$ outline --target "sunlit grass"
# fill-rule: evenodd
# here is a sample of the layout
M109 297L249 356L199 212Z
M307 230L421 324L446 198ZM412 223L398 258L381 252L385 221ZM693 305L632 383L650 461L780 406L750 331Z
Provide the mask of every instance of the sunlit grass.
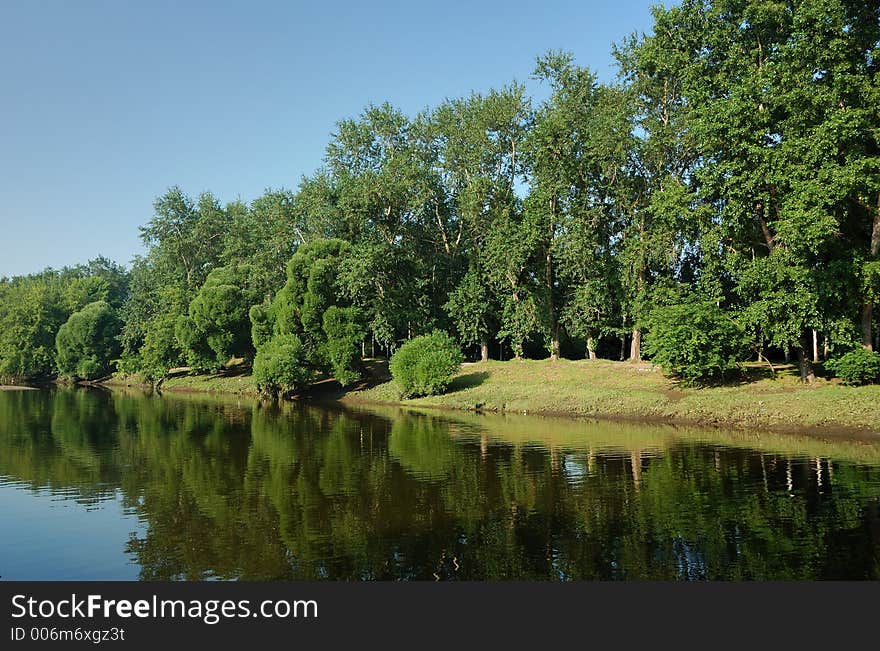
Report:
M683 386L664 376L660 370L647 363L614 362L606 360L576 361L523 360L466 364L448 392L443 395L401 401L393 381L350 395L346 399L511 413L552 414L588 416L619 416L752 426L789 427L852 427L880 431L880 386L847 387L822 379L811 385L802 385L791 368L780 368L775 377L756 372L736 383L718 386L694 387Z

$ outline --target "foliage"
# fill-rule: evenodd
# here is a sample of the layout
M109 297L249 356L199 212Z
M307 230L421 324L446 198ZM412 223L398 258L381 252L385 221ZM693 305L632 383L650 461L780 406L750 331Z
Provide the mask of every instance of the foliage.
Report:
M235 354L249 358L252 352L249 309L256 297L248 286L251 270L250 265L238 265L233 267L219 267L211 271L205 282L189 305L188 315L178 320L177 337L186 352L191 366L206 368L216 368L223 365Z
M52 377L57 373L55 340L59 330L72 314L97 301L104 301L112 308L118 308L128 297L128 275L124 269L102 257L84 264L57 270L49 269L37 274L9 279L0 279L0 378L17 381ZM114 355L111 349L106 356L111 359ZM110 343L115 348L115 341Z
M680 378L689 383L720 377L727 371L734 368L746 349L746 340L742 328L728 317L714 302L705 300L694 300L688 302L659 307L653 310L648 320L649 329L645 341L646 353L669 374Z
M389 366L393 378L401 390L403 397L408 397L439 394L445 390L458 371L463 359L457 344L447 333L436 331L430 334L417 337L405 343L391 358Z
M106 301L97 301L87 305L81 310L73 313L67 321L60 327L56 337L57 363L59 374L68 378L77 379L93 380L107 375L111 368L111 362L118 356L119 350L118 336L121 325L115 311Z
M450 294L445 307L453 321L462 343L467 344L476 344L487 340L491 331L492 319L492 304L490 293L482 280L483 276L478 267L471 267L457 287Z
M305 351L301 341L296 335L288 334L281 334L275 336L259 349L253 363L253 376L259 390L270 395L275 395L298 390L312 379L312 373L306 368Z
M871 384L880 382L880 354L861 348L857 348L837 358L826 363L825 367L830 370L846 384L853 385Z
M326 341L324 345L324 356L328 361L334 378L344 386L350 384L361 376L358 347L364 338L365 330L362 324L362 313L356 308L341 308L333 306L325 311L323 317L323 330L326 336Z
M343 384L349 384L359 377L359 348L364 335L362 314L358 309L348 305L337 286L337 277L343 261L350 252L350 245L342 240L317 239L299 247L287 265L287 282L269 306L259 305L250 309L251 335L258 348L265 345L270 332L285 335L296 334L302 346L304 358L312 368L329 370Z
M177 323L173 315L162 315L152 318L150 326L144 337L143 343L139 350L137 364L146 379L157 380L165 376L169 369L178 366L185 361L176 336Z
M97 300L107 301L122 317L120 368L155 378L182 364L210 371L234 356L248 358L278 335L297 335L307 367L351 382L358 371L359 347L390 356L402 343L437 329L456 333L461 343L498 351L500 358L568 354L641 358L641 336L651 324L657 297L670 287L684 287L720 307L702 313L709 328L721 327L720 312L743 326L753 348L765 357L796 355L803 380L812 380L812 333L830 353L880 345L880 86L877 68L880 14L867 0L784 2L780 0L686 0L675 6L653 8L653 29L627 38L613 49L620 76L607 84L563 51L539 56L532 76L547 90L534 102L520 83L451 98L412 116L385 102L337 123L320 168L294 190L270 189L253 201L222 203L208 192L192 198L175 186L156 199L152 218L140 229L146 252L134 260L129 273L103 258L72 268L0 281L0 376L21 379L52 377L56 372L55 335L72 313ZM693 334L699 361L683 361L687 377L724 372L734 351L710 332Z

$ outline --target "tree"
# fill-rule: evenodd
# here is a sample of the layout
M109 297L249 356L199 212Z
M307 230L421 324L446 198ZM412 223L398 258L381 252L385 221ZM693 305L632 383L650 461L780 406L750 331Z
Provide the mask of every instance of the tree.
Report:
M492 302L489 292L482 280L484 275L477 266L472 266L456 288L450 293L448 302L444 306L454 323L461 342L467 345L480 344L481 362L489 361L489 336L493 329L493 316L490 310Z
M694 78L688 67L695 52L700 52L702 35L699 19L694 17L691 0L686 0L681 7L653 7L654 27L651 35L639 37L633 36L613 50L632 106L632 139L626 148L628 164L615 183L615 198L623 224L620 235L619 265L621 272L623 322L631 324L630 360L641 359L642 322L650 310L652 288L655 283L673 280L682 267L682 259L693 245L700 221L686 216L695 217L689 183L698 154L688 105L697 98L687 96L687 81Z
M618 88L599 85L590 70L576 67L570 54L551 52L538 60L535 76L551 86L551 96L538 110L529 138L531 186L527 210L539 224L540 253L543 263L551 359L559 358L560 326L565 324L571 333L587 340L587 356L594 359L597 339L611 329L616 307L612 291L616 288L618 271L614 256L614 246L621 224L618 202L632 142L631 123L626 95Z
M102 257L83 264L58 270L48 269L38 274L0 280L0 377L17 381L52 378L58 371L56 360L57 351L55 342L58 331L73 313L96 301L106 301L113 308L117 307L125 300L128 293L128 275L123 268Z
M351 307L345 308L332 306L323 313L323 329L326 339L323 345L323 352L335 379L344 386L350 384L362 375L358 348L365 336L362 313L356 308Z
M197 339L187 325L190 304L214 268L220 266L232 226L242 209L242 205L235 202L224 208L211 193L203 193L195 202L178 187L174 187L154 202L154 216L141 230L141 238L147 249L147 255L135 258L131 274L131 294L122 309L124 324L122 335L123 349L122 367L130 371L140 371L150 378L162 377L168 369L186 362L186 349L196 345ZM186 341L180 342L173 331L179 322L177 330ZM205 343L200 358L206 357L208 348Z
M105 301L96 301L73 313L70 317L59 329L56 337L57 365L60 375L73 379L93 380L107 375L111 369L111 363L118 355L120 349L118 339L121 324L113 308Z
M218 267L210 272L204 284L189 305L188 314L177 319L176 336L184 348L191 366L215 369L223 365L236 354L247 358L252 355L253 347L250 337L251 324L248 311L258 298L258 292L250 284L255 280L251 274L253 270L248 263L235 266Z
M515 194L516 185L524 181L525 163L523 154L531 109L522 85L512 84L498 90L445 101L424 119L432 136L431 146L436 152L435 166L439 171L445 202L441 211L439 202L435 203L435 214L445 250L463 262L463 276L452 275L459 283L444 308L456 324L464 343L480 343L482 360L488 359L489 339L498 334L502 319L497 318L510 288L519 288L527 261L517 257L513 264L520 266L520 273L502 264L510 261L505 252L515 236L522 207ZM520 312L508 305L508 315ZM517 297L525 292L518 289Z
M311 372L330 370L341 384L349 384L360 376L359 348L364 336L364 317L361 311L346 301L337 281L342 262L351 252L351 245L341 240L328 240L316 239L299 247L288 263L286 283L269 305L256 305L250 311L251 331L259 356L264 347L273 345L273 356L280 355L281 345L271 343L279 337L285 337L284 350L291 350L292 345L297 351L297 363L303 365ZM296 336L295 344L289 336Z

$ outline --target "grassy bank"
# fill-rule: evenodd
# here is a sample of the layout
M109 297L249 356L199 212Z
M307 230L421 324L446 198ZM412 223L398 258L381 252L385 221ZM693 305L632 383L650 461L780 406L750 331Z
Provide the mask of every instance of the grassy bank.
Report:
M218 375L183 375L164 379L160 386L161 391L185 393L190 392L238 395L253 397L259 397L259 392L251 375L244 374L230 376ZM150 384L138 376L118 376L104 383L109 386L126 387L153 388Z
M398 390L392 381L365 390L347 393L343 400L496 412L585 416L610 416L779 429L841 427L880 432L880 386L847 387L823 379L810 386L801 385L793 368L783 367L773 377L768 370L752 367L740 382L718 386L694 388L682 386L666 377L650 364L593 360L567 361L525 360L465 365L445 395L400 401Z
M517 414L606 417L681 422L779 430L849 428L880 434L880 386L848 387L822 379L811 385L801 385L794 367L779 367L775 376L765 367L750 367L740 381L714 387L685 387L666 377L651 364L607 361L530 360L465 364L445 395L402 400L395 384L387 379L387 365L375 360L367 363L369 380L344 393L335 382L325 380L313 386L302 398L339 400L345 403L363 403ZM165 379L160 390L179 393L195 392L259 397L251 375L182 376ZM138 378L115 378L110 385L139 386Z

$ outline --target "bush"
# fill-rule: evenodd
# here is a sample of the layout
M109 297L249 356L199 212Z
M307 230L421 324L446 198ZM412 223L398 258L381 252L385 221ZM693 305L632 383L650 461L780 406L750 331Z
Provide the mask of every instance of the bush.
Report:
M825 368L830 370L846 384L851 385L867 384L880 382L880 355L863 348L857 348L845 354L839 358L826 363Z
M360 377L359 366L359 346L365 335L365 331L361 323L363 319L361 313L357 308L341 308L332 306L323 313L323 329L327 339L323 346L323 352L335 379L345 386L350 384Z
M258 350L253 365L253 377L259 390L265 393L275 396L279 394L299 389L311 380L312 375L304 363L304 351L301 340L296 335L276 335Z
M392 357L389 365L392 376L400 388L403 397L409 397L438 394L444 391L460 368L463 358L457 343L444 332L436 331L429 335L417 337L405 343Z
M87 305L81 310L72 314L66 323L61 326L56 337L57 356L56 361L60 375L68 378L91 380L102 377L110 372L111 360L118 356L120 347L117 340L122 325L108 302L98 301Z
M144 336L143 344L140 349L140 370L146 379L155 380L162 378L170 367L183 363L183 356L175 332L176 318L170 314L161 314L147 323Z
M248 358L254 353L251 341L251 325L248 308L257 298L247 287L247 279L251 269L247 264L234 267L218 267L211 271L203 285L190 303L187 314L179 319L176 326L176 336L186 355L188 364L196 369L215 371L237 354Z
M715 377L722 377L726 371L736 366L737 359L746 351L747 343L743 330L734 322L713 301L695 301L656 308L650 315L644 348L653 362L661 366L667 374L680 378L689 384Z

